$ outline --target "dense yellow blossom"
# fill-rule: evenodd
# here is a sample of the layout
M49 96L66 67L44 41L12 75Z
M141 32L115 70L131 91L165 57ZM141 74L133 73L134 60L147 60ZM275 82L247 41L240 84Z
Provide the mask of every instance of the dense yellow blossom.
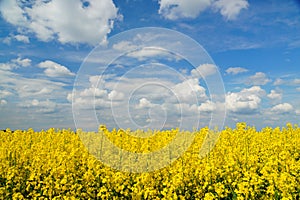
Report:
M260 131L243 123L238 123L234 129L226 128L222 131L216 145L208 146L211 150L207 156L200 158L199 153L205 137L210 131L207 127L191 133L183 132L177 129L162 131L147 131L148 137L139 137L147 132L126 130L107 130L104 125L99 127L99 133L87 133L79 130L75 133L71 130L61 130L53 128L36 132L32 129L24 130L17 130L13 132L9 129L0 132L0 199L153 199L300 199L300 127L289 124L282 128L265 127ZM158 150L168 144L178 134L193 134L194 142L182 156L173 162L173 152L170 152L170 164L164 168L153 172L137 173L124 172L113 169L99 161L92 154L100 156L108 152L97 150L93 153L93 142L101 136L100 132L105 134L113 144L127 151L142 153L146 153ZM86 141L91 141L86 149Z

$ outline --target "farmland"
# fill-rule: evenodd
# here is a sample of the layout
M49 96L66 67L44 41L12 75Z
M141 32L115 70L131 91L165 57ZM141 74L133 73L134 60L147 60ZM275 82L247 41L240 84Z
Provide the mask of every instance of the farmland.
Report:
M174 161L170 158L170 165L158 170L135 173L120 170L104 164L87 150L84 139L86 135L93 136L98 134L81 131L75 132L70 129L57 129L53 128L37 132L32 129L24 130L17 130L13 132L9 129L0 132L0 199L300 199L300 127L288 123L285 127L278 127L274 128L268 127L258 130L243 123L237 123L235 128L226 128L221 131L216 144L207 155L200 157L199 152L205 137L213 132L206 127L187 134L193 134L194 138L192 143L183 154ZM184 134L178 129L162 131L156 131L151 140L147 138L139 138L127 136L133 131L127 130L108 130L102 125L98 130L117 146L131 152L147 153L158 150L168 143L178 134ZM100 153L110 152L103 149Z

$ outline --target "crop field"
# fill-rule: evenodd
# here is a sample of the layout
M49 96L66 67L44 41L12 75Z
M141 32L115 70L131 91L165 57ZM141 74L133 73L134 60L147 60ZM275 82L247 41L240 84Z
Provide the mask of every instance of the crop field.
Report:
M157 170L147 171L147 164L144 172L134 173L122 168L108 166L99 159L107 153L113 157L118 155L104 148L93 151L93 142L88 146L85 140L92 141L101 141L96 133L87 133L82 131L62 130L53 128L37 132L32 129L12 131L8 129L0 132L0 199L207 199L300 199L300 127L288 123L285 127L266 127L258 131L255 127L248 126L244 123L237 123L235 128L226 128L222 130L215 145L211 146L211 151L205 156L198 156L205 137L214 132L205 127L197 131L186 133L194 136L193 141L184 153L176 159L170 150L169 165ZM130 136L138 133L127 130L109 130L101 126L99 132L104 133L112 143L127 151L146 154L162 148L172 140L178 134L186 134L178 129L159 131L147 131L152 133L151 137L138 137ZM158 159L150 162L164 162ZM126 165L124 161L119 165Z

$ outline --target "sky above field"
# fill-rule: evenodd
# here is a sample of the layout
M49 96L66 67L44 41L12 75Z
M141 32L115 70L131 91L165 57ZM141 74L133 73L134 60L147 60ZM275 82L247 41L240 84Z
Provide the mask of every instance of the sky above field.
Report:
M299 124L300 110L300 2L295 0L266 0L262 1L232 0L98 0L1 0L0 6L0 129L26 129L30 127L37 129L46 129L51 127L66 128L95 128L94 120L109 127L134 128L162 128L181 127L186 129L195 127L198 122L201 127L209 124L213 118L218 126L228 126L233 127L236 122L243 121L252 126L283 126L288 122ZM194 66L188 58L195 59L198 66ZM121 53L119 57L113 60L114 53ZM202 49L194 46L192 41L198 43Z

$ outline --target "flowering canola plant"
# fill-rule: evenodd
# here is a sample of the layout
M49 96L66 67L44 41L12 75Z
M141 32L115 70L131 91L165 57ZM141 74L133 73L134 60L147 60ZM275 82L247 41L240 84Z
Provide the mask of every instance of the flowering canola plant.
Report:
M287 124L284 128L277 128L266 127L259 131L243 123L238 123L234 129L228 127L221 131L217 143L210 147L211 151L204 157L199 157L199 152L205 137L214 131L204 128L197 131L191 132L195 137L193 142L184 154L173 162L170 151L170 164L162 169L151 172L134 173L118 171L104 164L95 157L93 152L93 142L99 134L90 132L66 130L61 130L53 128L37 132L32 129L24 130L17 130L13 132L9 129L0 132L0 199L207 199L300 199L300 128L296 125ZM110 131L101 125L98 131L105 134L109 140L117 146L132 152L147 153L163 147L177 135L181 133L179 129L175 129L163 131L155 131L149 130L151 137L143 138L134 136L143 131L119 130L114 129ZM90 141L91 146L86 148L86 141ZM98 152L99 148L95 153L106 154L104 150Z

